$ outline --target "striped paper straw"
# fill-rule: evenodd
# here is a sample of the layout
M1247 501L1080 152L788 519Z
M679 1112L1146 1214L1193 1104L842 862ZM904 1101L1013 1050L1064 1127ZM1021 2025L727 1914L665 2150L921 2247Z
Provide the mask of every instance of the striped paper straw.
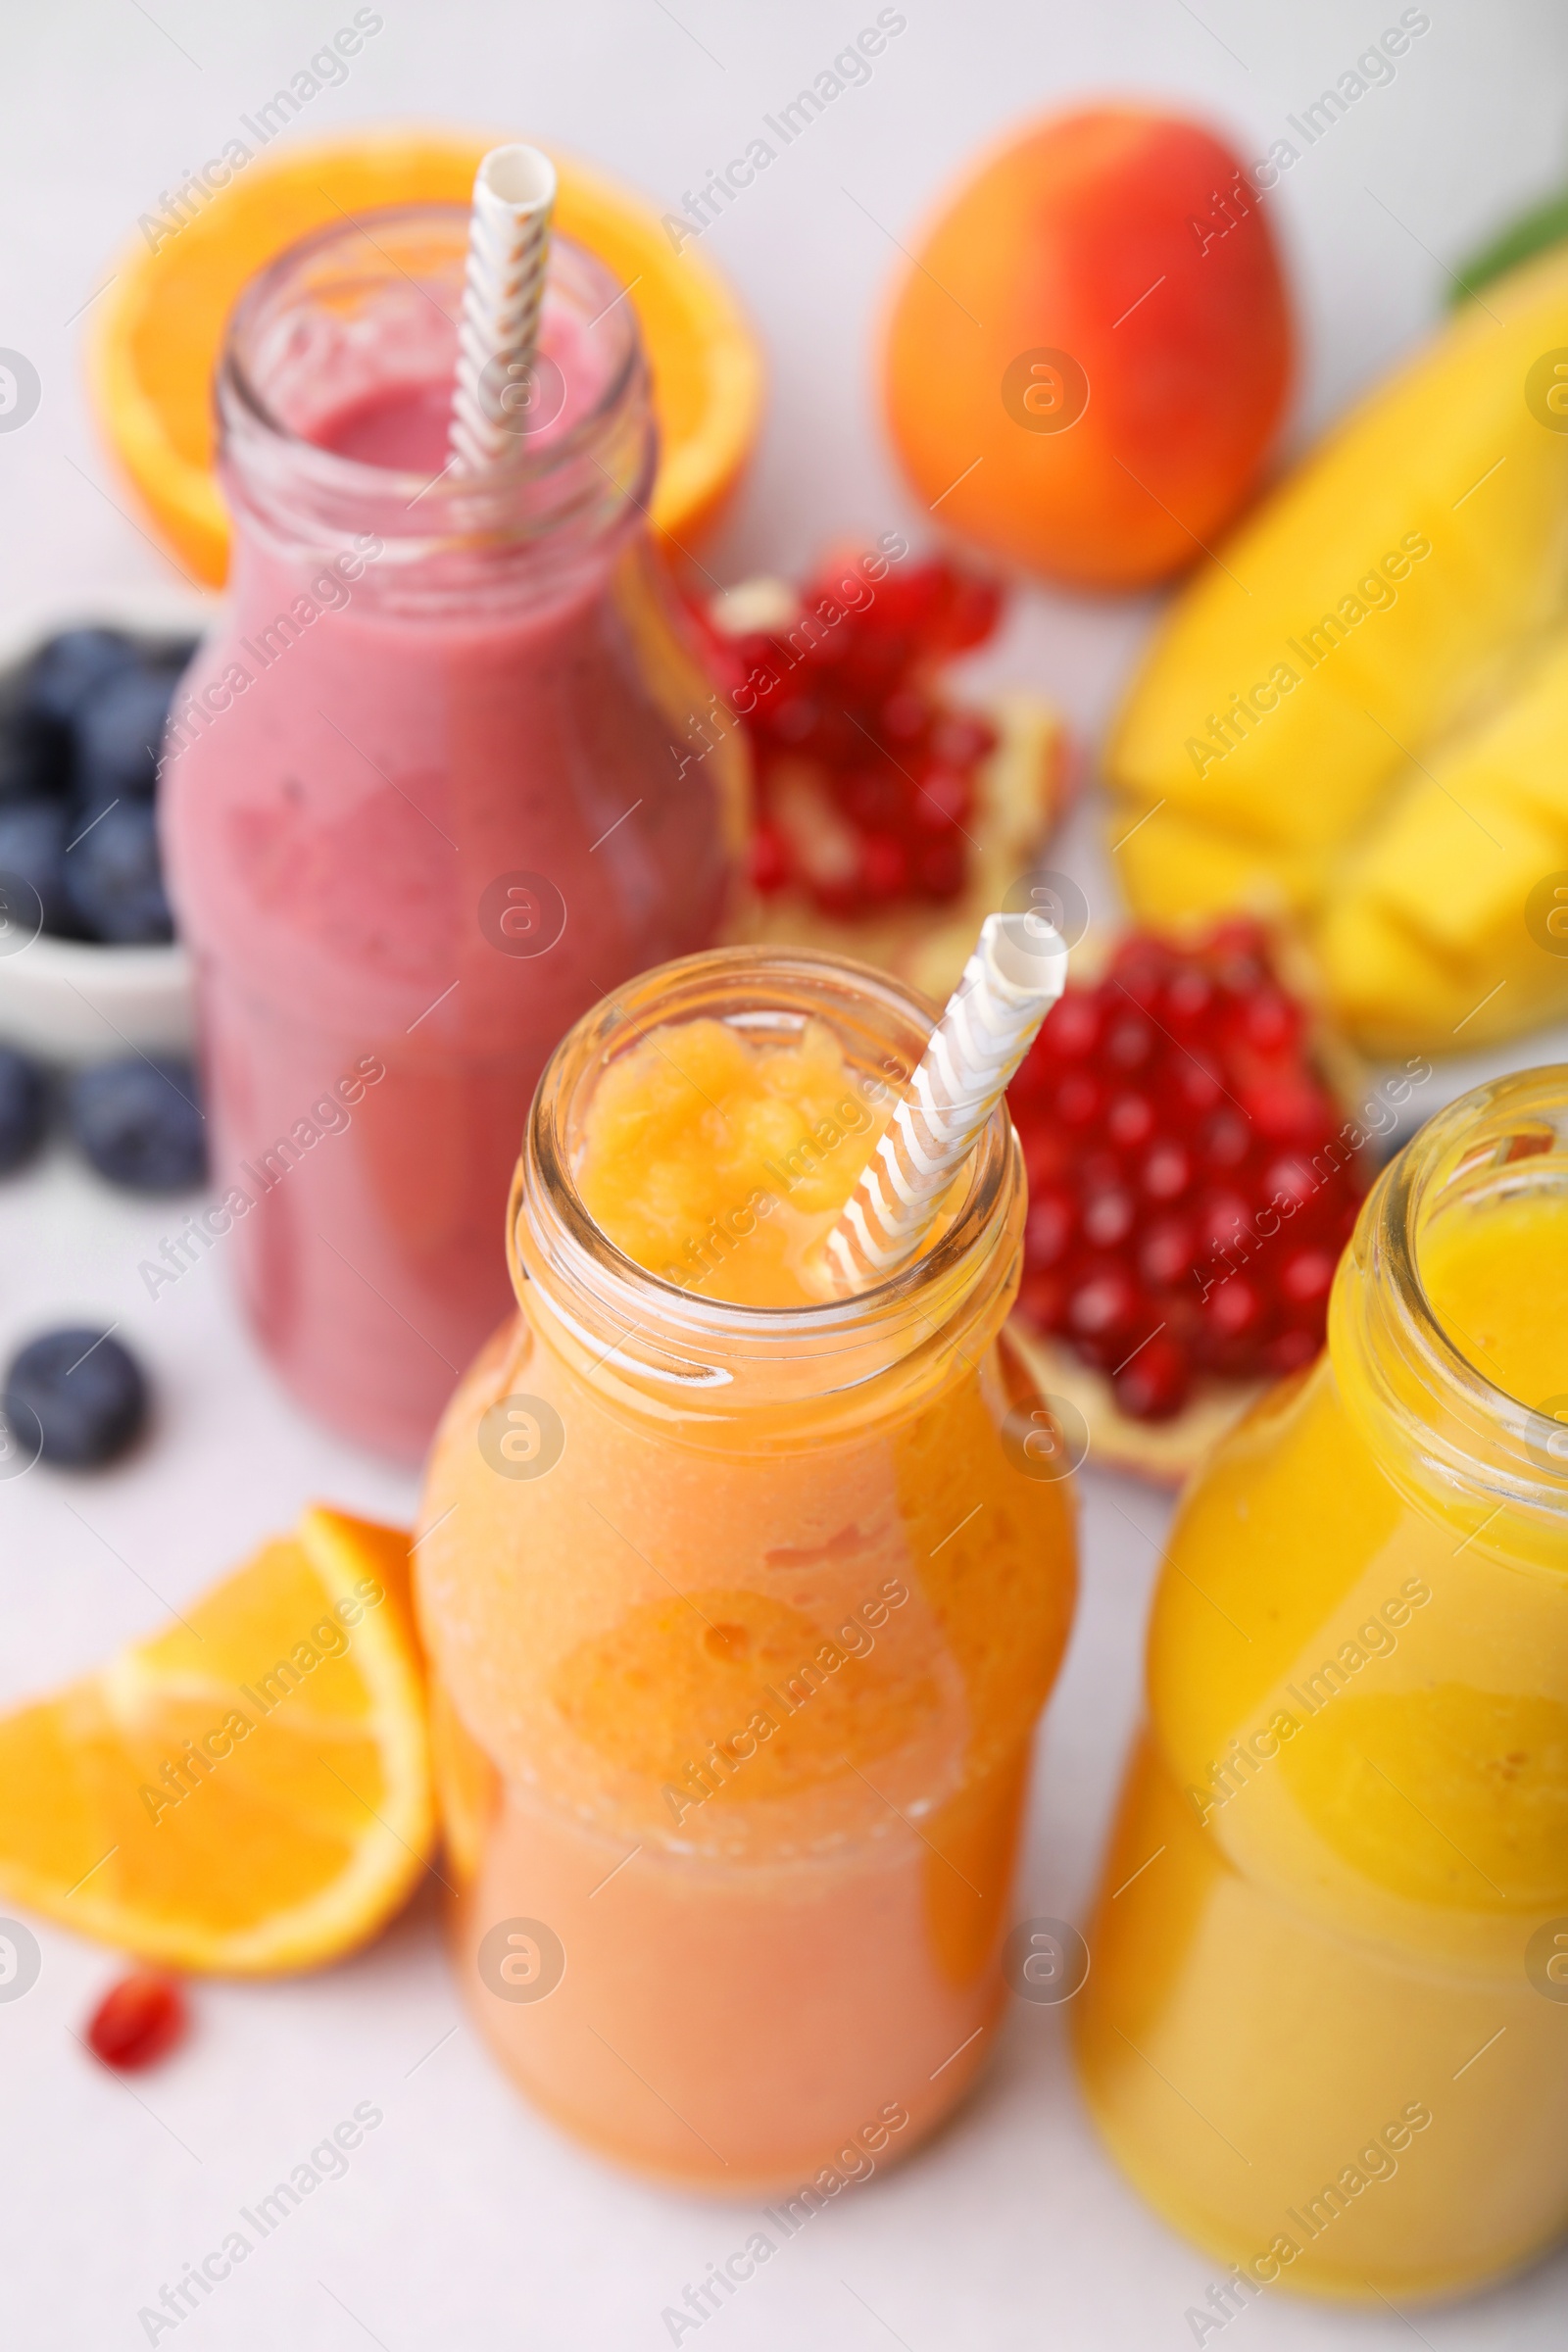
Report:
M829 1273L841 1297L863 1290L884 1279L910 1256L929 1230L942 1200L1065 983L1067 947L1054 927L1037 913L992 914L900 1104L825 1246Z
M460 471L474 472L509 462L522 446L522 436L503 403L504 388L526 385L534 355L546 270L557 173L548 158L532 146L517 144L493 149L483 158L475 176L450 440L451 454Z

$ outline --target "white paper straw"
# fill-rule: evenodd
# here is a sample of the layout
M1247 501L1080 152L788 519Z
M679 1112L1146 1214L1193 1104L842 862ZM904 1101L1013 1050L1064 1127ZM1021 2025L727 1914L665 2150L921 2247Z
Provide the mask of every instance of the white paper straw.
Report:
M967 965L902 1101L825 1246L830 1276L842 1296L861 1291L886 1278L914 1251L935 1219L941 1200L1065 984L1068 948L1052 925L1036 912L989 915Z
M509 462L523 446L516 416L510 416L500 396L503 387L524 387L533 362L546 270L557 173L548 158L532 146L516 144L491 150L475 173L450 446L459 470L472 472Z

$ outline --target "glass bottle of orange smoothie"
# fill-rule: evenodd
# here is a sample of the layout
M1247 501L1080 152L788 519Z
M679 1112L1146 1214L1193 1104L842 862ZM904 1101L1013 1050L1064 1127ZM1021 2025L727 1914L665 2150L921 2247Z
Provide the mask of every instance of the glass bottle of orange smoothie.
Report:
M735 950L685 959L633 982L569 1033L540 1082L516 1174L507 1241L519 1311L472 1365L447 1413L431 1459L417 1548L420 1614L432 1660L441 1794L458 1899L458 1966L483 2030L529 2095L581 2138L648 2174L726 2191L831 2189L911 2146L956 2099L989 2052L1032 1736L1065 1645L1075 1588L1070 1497L1042 1468L1026 1376L1002 1332L1018 1279L1024 1191L1016 1140L999 1107L916 1261L862 1297L825 1298L816 1255L930 1034L928 1010L896 981L823 956Z
M1327 1354L1311 1373L1274 1393L1219 1448L1185 1498L1154 1605L1148 1659L1149 1721L1125 1789L1076 2019L1080 2074L1103 2135L1135 2182L1174 2223L1233 2267L1210 2299L1217 2320L1276 2281L1346 2298L1456 2292L1530 2258L1568 2227L1568 1067L1512 1076L1472 1093L1428 1123L1370 1195L1336 1280Z

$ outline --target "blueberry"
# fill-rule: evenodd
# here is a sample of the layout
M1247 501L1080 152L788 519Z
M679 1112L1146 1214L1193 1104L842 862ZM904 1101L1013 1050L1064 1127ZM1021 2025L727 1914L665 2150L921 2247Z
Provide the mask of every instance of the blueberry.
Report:
M69 733L24 708L14 682L11 690L0 701L0 806L64 792L70 781L72 751Z
M24 677L24 708L27 712L59 727L72 726L86 697L114 675L131 668L138 658L133 642L121 632L101 627L77 627L51 637L35 654Z
M205 1124L195 1073L186 1061L135 1056L89 1067L74 1074L68 1084L66 1108L71 1134L88 1160L109 1182L142 1193L169 1193L193 1189L206 1175Z
M163 880L154 808L147 801L124 799L79 817L63 861L65 902L76 923L90 937L118 946L167 943L173 937L172 921Z
M44 1334L21 1349L8 1370L0 1406L24 1444L29 1434L44 1461L84 1469L103 1465L124 1450L139 1433L146 1419L148 1397L144 1376L130 1352L112 1337L89 1328L71 1327Z
M47 931L76 936L79 929L67 895L64 869L69 814L66 805L57 800L33 799L0 807L0 874L14 876L24 887L21 898L30 906L29 892L37 903L31 917L36 922L41 907L42 926ZM13 919L26 924L25 906L12 908Z
M47 1113L47 1094L41 1071L21 1054L0 1045L0 1173L8 1173L25 1162L37 1149L44 1132Z
M115 672L81 698L73 724L74 743L74 781L79 797L95 805L125 798L151 799L155 789L159 755L175 678L169 668L150 668L139 665Z

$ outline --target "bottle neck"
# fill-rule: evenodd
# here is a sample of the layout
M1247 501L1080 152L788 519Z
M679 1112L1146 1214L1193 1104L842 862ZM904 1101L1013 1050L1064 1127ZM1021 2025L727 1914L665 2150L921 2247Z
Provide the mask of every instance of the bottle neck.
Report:
M1568 1066L1509 1076L1481 1087L1435 1115L1389 1166L1368 1198L1337 1276L1330 1316L1330 1354L1348 1409L1387 1476L1418 1508L1449 1519L1459 1541L1524 1564L1564 1566L1568 1519L1568 1429L1537 1400L1515 1398L1490 1377L1473 1333L1447 1328L1422 1281L1423 1249L1442 1218L1482 1217L1534 1198L1549 1208L1568 1195ZM1523 1256L1507 1279L1525 1292L1535 1276Z
M631 308L600 263L563 238L554 240L536 364L514 408L516 452L481 476L452 470L445 439L446 395L456 368L468 217L461 206L399 207L303 241L251 283L232 319L217 381L221 477L236 528L239 594L250 576L347 567L355 599L435 617L475 607L558 600L609 563L645 518L657 456L647 372Z
M530 1324L575 1373L618 1408L679 1430L687 1442L764 1443L772 1452L806 1449L919 1409L944 1386L973 1373L1011 1306L1019 1272L1024 1204L1021 1161L1004 1106L1000 1104L973 1154L966 1195L946 1232L910 1266L858 1297L785 1308L748 1308L678 1288L621 1255L591 1219L572 1178L587 1105L601 1070L661 1024L715 1017L773 1040L824 1019L838 1035L854 1079L870 1102L886 1103L921 1055L933 1022L918 999L889 977L819 955L728 948L643 974L570 1031L547 1067L534 1102L509 1211L509 1257L514 1288Z

